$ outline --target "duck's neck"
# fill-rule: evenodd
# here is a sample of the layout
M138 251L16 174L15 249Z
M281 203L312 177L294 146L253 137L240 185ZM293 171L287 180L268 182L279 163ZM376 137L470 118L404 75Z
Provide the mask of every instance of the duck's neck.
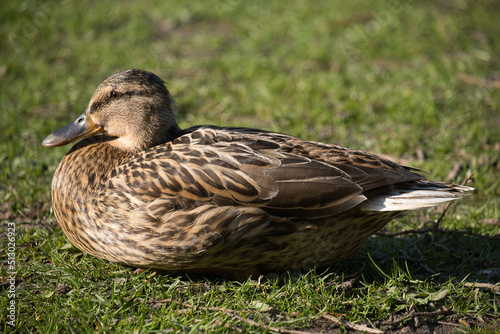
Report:
M168 127L163 127L153 126L147 129L141 129L141 131L132 131L119 137L110 137L108 144L120 150L118 151L137 153L147 149L170 141L182 135L183 132L176 123ZM163 132L163 128L169 129Z

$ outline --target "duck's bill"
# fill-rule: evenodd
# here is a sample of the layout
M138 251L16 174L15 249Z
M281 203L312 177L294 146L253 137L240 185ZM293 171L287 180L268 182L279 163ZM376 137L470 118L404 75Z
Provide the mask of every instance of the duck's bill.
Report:
M56 147L65 145L79 140L102 132L103 128L95 124L86 112L80 116L73 122L57 130L45 138L42 143L42 147Z

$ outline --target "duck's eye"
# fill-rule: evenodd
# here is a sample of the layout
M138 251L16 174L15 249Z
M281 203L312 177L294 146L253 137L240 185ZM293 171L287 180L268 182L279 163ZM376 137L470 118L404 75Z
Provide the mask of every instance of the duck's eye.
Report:
M110 97L114 99L118 99L120 97L120 93L117 93L119 92L113 90L113 91L110 92Z

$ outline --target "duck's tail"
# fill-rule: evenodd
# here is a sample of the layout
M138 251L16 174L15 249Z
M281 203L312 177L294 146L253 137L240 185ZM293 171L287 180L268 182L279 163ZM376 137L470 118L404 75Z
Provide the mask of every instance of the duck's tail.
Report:
M364 194L368 199L360 204L359 208L366 211L404 211L424 209L447 203L467 195L467 193L474 190L474 188L460 185L436 182L425 180L420 181L397 184L384 189L377 189Z

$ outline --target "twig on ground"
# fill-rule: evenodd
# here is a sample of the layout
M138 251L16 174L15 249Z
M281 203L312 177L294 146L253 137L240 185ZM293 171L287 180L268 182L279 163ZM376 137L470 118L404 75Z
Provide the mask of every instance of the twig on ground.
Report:
M465 281L464 286L469 287L473 287L485 289L489 289L494 293L500 293L500 286L490 283L471 282L466 282Z
M183 306L190 310L192 309L196 309L212 311L219 311L230 317L241 321L252 326L271 330L272 331L283 333L298 334L310 334L310 332L307 332L296 330L282 328L278 328L257 322L253 320L244 317L240 315L240 311L218 307L210 307L191 305L190 304L178 301L168 298L169 299L156 300L152 302L157 303L172 303ZM260 312L266 312L265 310Z
M381 330L364 325L360 324L356 324L344 319L340 319L334 316L327 314L327 313L316 306L314 306L316 310L320 313L323 318L328 320L332 322L336 325L339 326L344 325L345 327L359 331L370 333L384 333ZM305 304L311 307L313 305L307 301L301 298L300 298Z
M460 327L462 325L453 323L441 321L436 321L436 323L443 325L456 327Z
M330 321L339 326L343 325L348 328L363 332L372 333L383 333L383 331L378 329L369 327L365 325L352 323L352 322L329 315L325 312L324 311L320 311L322 317Z
M409 319L417 317L435 317L441 315L449 315L455 313L454 311L447 309L442 309L440 310L424 312L418 312L412 311L406 315L396 320L389 320L380 322L379 325L396 327L395 326Z
M434 243L434 234L438 231L439 227L440 224L445 215L450 207L452 203L453 202L449 202L445 207L442 212L440 216L435 222L433 225L433 229L432 240ZM465 185L466 184L473 179L473 175L471 172L467 177L461 184L461 185Z
M359 277L366 267L366 263L364 261L362 267L355 272L355 273L348 275L344 276L345 281L346 280L350 280L359 278Z
M441 248L446 251L451 253L452 251L452 250L445 246L441 244L435 242L434 245L437 247Z
M481 87L487 87L500 88L500 81L496 80L490 80L476 76L470 75L462 72L458 74L458 78L465 83Z
M354 283L359 277L366 267L366 263L363 263L362 267L352 274L344 276L344 282L341 283L336 286L337 291L338 290L346 290L351 288ZM335 279L325 285L325 288L329 288L331 286L337 283L341 280L340 276L336 276Z
M450 202L446 204L439 218L433 223L432 228L432 233L431 235L432 241L433 244L435 240L435 235L439 230L439 226L442 220L446 214L452 203Z
M253 326L256 327L262 328L281 333L300 334L310 334L310 332L295 330L290 329L278 328L264 324L259 323L250 319L245 318L239 315L224 311L224 315L225 314Z
M437 274L437 272L428 267L424 262L422 265L423 268L433 275Z

